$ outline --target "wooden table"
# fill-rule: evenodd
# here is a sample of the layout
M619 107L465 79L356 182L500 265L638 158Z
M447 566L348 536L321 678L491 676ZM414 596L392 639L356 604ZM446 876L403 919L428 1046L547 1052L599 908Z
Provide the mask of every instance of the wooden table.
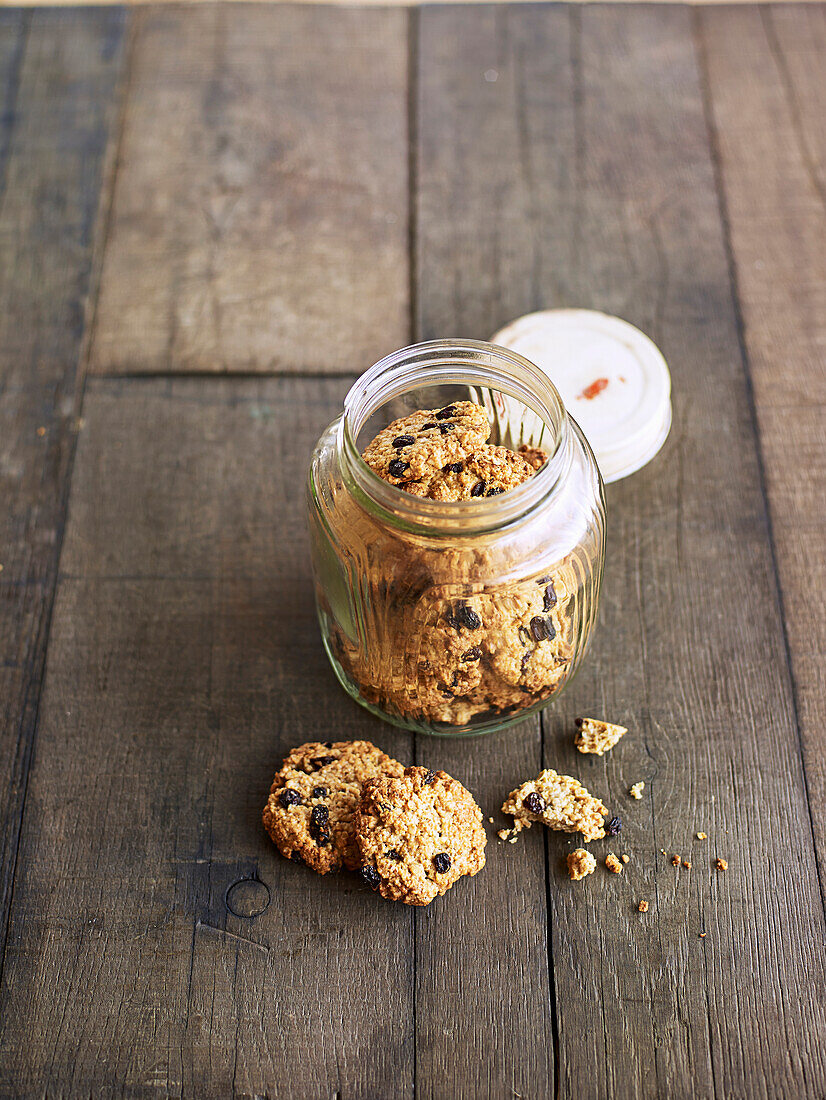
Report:
M0 1094L4 1097L566 1098L617 1097L822 1098L826 1087L824 919L826 654L826 217L826 7L525 6L401 9L209 5L0 12L0 937ZM673 370L675 423L664 451L643 472L608 488L608 561L597 637L574 687L542 716L504 734L466 743L407 736L369 717L339 691L321 649L312 604L301 486L310 448L356 375L383 353L417 339L454 335L484 338L517 314L549 306L588 306L621 315L653 335ZM467 783L491 816L513 784L548 765L577 775L624 819L621 843L591 846L630 854L624 873L570 883L559 864L571 840L536 828L511 847L490 839L487 869L423 911L383 902L351 875L322 879L279 858L259 820L273 770L290 744L367 736L401 759L445 768ZM629 725L629 735L604 759L574 753L571 718L586 711Z

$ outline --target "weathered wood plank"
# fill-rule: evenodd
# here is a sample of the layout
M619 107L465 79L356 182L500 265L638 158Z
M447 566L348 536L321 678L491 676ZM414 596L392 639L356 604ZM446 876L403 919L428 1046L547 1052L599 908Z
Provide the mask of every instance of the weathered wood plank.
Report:
M0 12L0 502L0 870L0 943L5 933L29 763L32 755L47 636L64 521L79 402L84 310L90 284L96 219L101 205L106 151L115 130L116 91L123 63L124 15L119 10L101 8L94 11Z
M500 106L509 89L504 70L511 55L510 24L496 7L465 10L423 8L419 15L418 66L414 84L417 127L416 160L416 337L422 339L458 335L484 339L493 331L501 309L510 317L532 231L539 232L520 187L519 176L510 162L513 115ZM472 908L460 896L416 914L417 1096L424 1098L532 1097L555 1095L555 1042L552 998L549 994L547 902L543 839L538 830L517 846L503 845L490 829L486 869L476 878ZM418 736L417 757L458 777L477 797L485 813L504 826L498 814L505 793L541 769L542 735L538 717L517 727L483 739L435 742ZM549 14L552 27L564 35L568 29L565 12L558 8Z
M826 881L826 647L826 266L826 8L822 6L724 11L699 19L732 249L754 395L793 672L807 779L822 881Z
M570 694L544 720L545 764L579 776L626 820L621 842L593 844L597 856L625 849L633 858L621 877L601 868L585 884L569 884L558 862L577 841L547 837L553 989L558 1030L557 1086L561 1096L819 1096L826 1082L826 1064L815 1037L823 1028L823 922L748 389L740 349L689 13L684 9L536 7L506 9L426 9L422 12L418 224L418 325L420 335L486 335L512 316L540 306L581 305L621 314L653 335L673 367L675 423L666 449L647 469L609 490L609 553L601 619L593 650ZM440 1012L452 978L436 969L417 970L418 1090L422 1095L473 1095L484 1075L445 1035ZM586 760L572 749L572 717L593 709L630 726L629 736L605 760ZM536 985L502 987L501 1029L536 1003ZM455 1007L451 1034L476 1035L472 999ZM493 749L494 741L462 748L475 767ZM525 1095L553 1095L553 1082L537 1077ZM644 802L631 801L626 790L640 778L647 782ZM492 853L500 866L517 854L519 846ZM669 864L675 850L693 863L690 871ZM717 854L730 860L726 875L711 867ZM419 921L417 951L421 958L428 927ZM531 861L541 859L541 844L530 836ZM453 1066L450 1088L437 1075L447 1064ZM518 900L537 902L532 882ZM645 916L635 910L642 897L652 906ZM497 964L486 954L480 972ZM503 1042L495 1030L488 1051Z
M188 8L159 6L140 13L141 20L92 360L95 372L207 371L358 372L388 351L407 342L409 332L407 242L407 17L405 11L302 8L293 5L206 5Z
M0 1062L16 1094L129 1095L319 1097L413 1095L412 911L383 902L351 875L321 878L280 858L263 831L259 814L284 749L307 738L367 736L409 761L412 739L379 723L347 699L335 681L320 644L312 596L303 497L304 473L312 443L340 405L346 382L308 380L100 380L87 388L47 671L0 1006ZM233 916L224 902L229 886L251 876L266 884L272 903L254 920Z

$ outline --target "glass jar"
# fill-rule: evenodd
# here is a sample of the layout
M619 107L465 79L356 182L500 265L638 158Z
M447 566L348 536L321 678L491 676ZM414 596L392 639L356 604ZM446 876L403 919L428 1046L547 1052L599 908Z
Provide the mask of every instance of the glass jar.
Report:
M586 649L595 620L604 559L604 496L600 475L590 447L546 375L522 356L505 348L474 341L432 341L393 352L360 376L346 397L344 411L321 436L310 463L308 498L315 589L323 642L338 679L351 696L379 717L408 729L443 735L467 735L502 729L547 704L571 679ZM360 457L365 445L394 418L468 398L486 406L492 424L491 443L541 448L549 457L533 476L504 494L456 502L437 501L409 494L377 476Z

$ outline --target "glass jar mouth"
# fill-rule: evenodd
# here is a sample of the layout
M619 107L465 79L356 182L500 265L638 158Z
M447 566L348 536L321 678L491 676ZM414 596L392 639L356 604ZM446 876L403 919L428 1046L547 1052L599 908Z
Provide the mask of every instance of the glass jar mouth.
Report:
M340 428L344 471L360 494L384 513L390 522L409 529L424 529L431 535L473 535L496 530L529 512L561 483L572 458L566 409L548 376L527 359L510 349L479 341L450 339L425 342L395 351L381 359L358 378L346 396ZM550 433L543 437L543 445L550 457L534 476L504 494L454 502L438 501L412 495L379 477L363 459L355 443L360 431L371 415L389 401L421 386L466 385L499 391L521 402L540 419Z

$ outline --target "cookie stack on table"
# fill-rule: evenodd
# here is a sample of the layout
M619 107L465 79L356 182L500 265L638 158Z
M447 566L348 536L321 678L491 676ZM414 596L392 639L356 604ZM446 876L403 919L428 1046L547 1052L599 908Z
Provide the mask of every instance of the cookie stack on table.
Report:
M404 766L367 741L308 743L290 750L275 777L263 815L264 826L283 856L323 874L345 868L359 872L365 882L387 899L424 906L447 891L460 877L474 875L484 867L486 838L480 808L464 786L444 772Z

